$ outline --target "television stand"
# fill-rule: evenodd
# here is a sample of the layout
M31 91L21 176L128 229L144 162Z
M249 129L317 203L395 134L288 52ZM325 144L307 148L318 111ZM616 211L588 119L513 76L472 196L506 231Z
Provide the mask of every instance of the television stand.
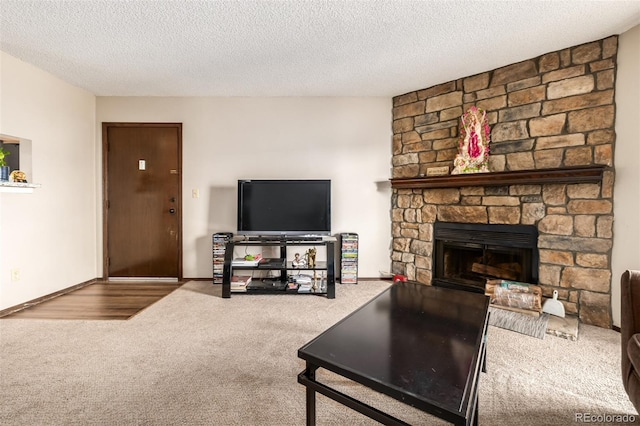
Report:
M245 236L235 236L230 239L225 248L222 283L222 298L230 298L232 293L236 294L306 294L323 295L330 299L335 298L335 246L336 238L331 236L313 236L316 239L308 239L312 236L268 236L263 237ZM279 247L279 257L253 265L233 265L234 254L235 248L240 246L263 247ZM279 271L280 275L276 279L281 285L248 285L241 291L232 291L231 284L231 276L244 273L267 270ZM305 266L294 266L293 261L287 259L287 249L294 247L325 247L326 261L317 261L314 267ZM297 288L291 288L289 284L290 273L294 272L314 276L312 289L301 285ZM319 272L326 277L316 278Z

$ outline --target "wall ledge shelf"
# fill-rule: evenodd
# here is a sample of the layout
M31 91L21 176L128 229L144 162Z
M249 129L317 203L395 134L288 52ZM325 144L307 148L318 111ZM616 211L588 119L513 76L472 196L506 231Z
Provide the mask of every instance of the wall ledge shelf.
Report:
M443 188L452 188L472 186L532 185L537 184L593 183L598 183L602 181L604 172L609 167L602 165L590 165L592 166L570 167L549 169L527 170L451 175L408 178L391 178L391 187L395 189L420 189Z
M32 193L35 188L41 187L41 184L30 183L10 182L0 182L0 193Z

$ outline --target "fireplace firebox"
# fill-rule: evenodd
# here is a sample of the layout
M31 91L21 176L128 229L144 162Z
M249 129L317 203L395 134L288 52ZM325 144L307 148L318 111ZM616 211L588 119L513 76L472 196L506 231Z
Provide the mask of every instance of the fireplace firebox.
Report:
M432 285L460 289L483 293L487 279L502 279L537 284L538 280L538 266L539 262L537 244L538 236L537 227L530 225L477 224L441 222L435 222L434 227L434 236Z

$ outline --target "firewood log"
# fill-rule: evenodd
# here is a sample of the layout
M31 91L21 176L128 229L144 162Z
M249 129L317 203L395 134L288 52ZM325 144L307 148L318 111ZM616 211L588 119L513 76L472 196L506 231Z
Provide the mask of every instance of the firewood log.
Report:
M486 275L494 276L500 278L511 280L515 280L518 279L517 272L488 265L477 263L473 263L471 270L476 273Z

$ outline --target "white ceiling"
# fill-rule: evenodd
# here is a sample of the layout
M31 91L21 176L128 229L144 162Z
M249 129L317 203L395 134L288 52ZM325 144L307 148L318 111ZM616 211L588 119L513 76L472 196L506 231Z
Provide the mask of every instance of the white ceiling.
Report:
M497 68L554 51L621 33L640 23L640 1L531 0L523 1L410 1L406 0L334 1L299 0L283 1L116 1L94 0L72 1L30 1L0 0L0 50L49 72L74 85L103 96L393 96Z

